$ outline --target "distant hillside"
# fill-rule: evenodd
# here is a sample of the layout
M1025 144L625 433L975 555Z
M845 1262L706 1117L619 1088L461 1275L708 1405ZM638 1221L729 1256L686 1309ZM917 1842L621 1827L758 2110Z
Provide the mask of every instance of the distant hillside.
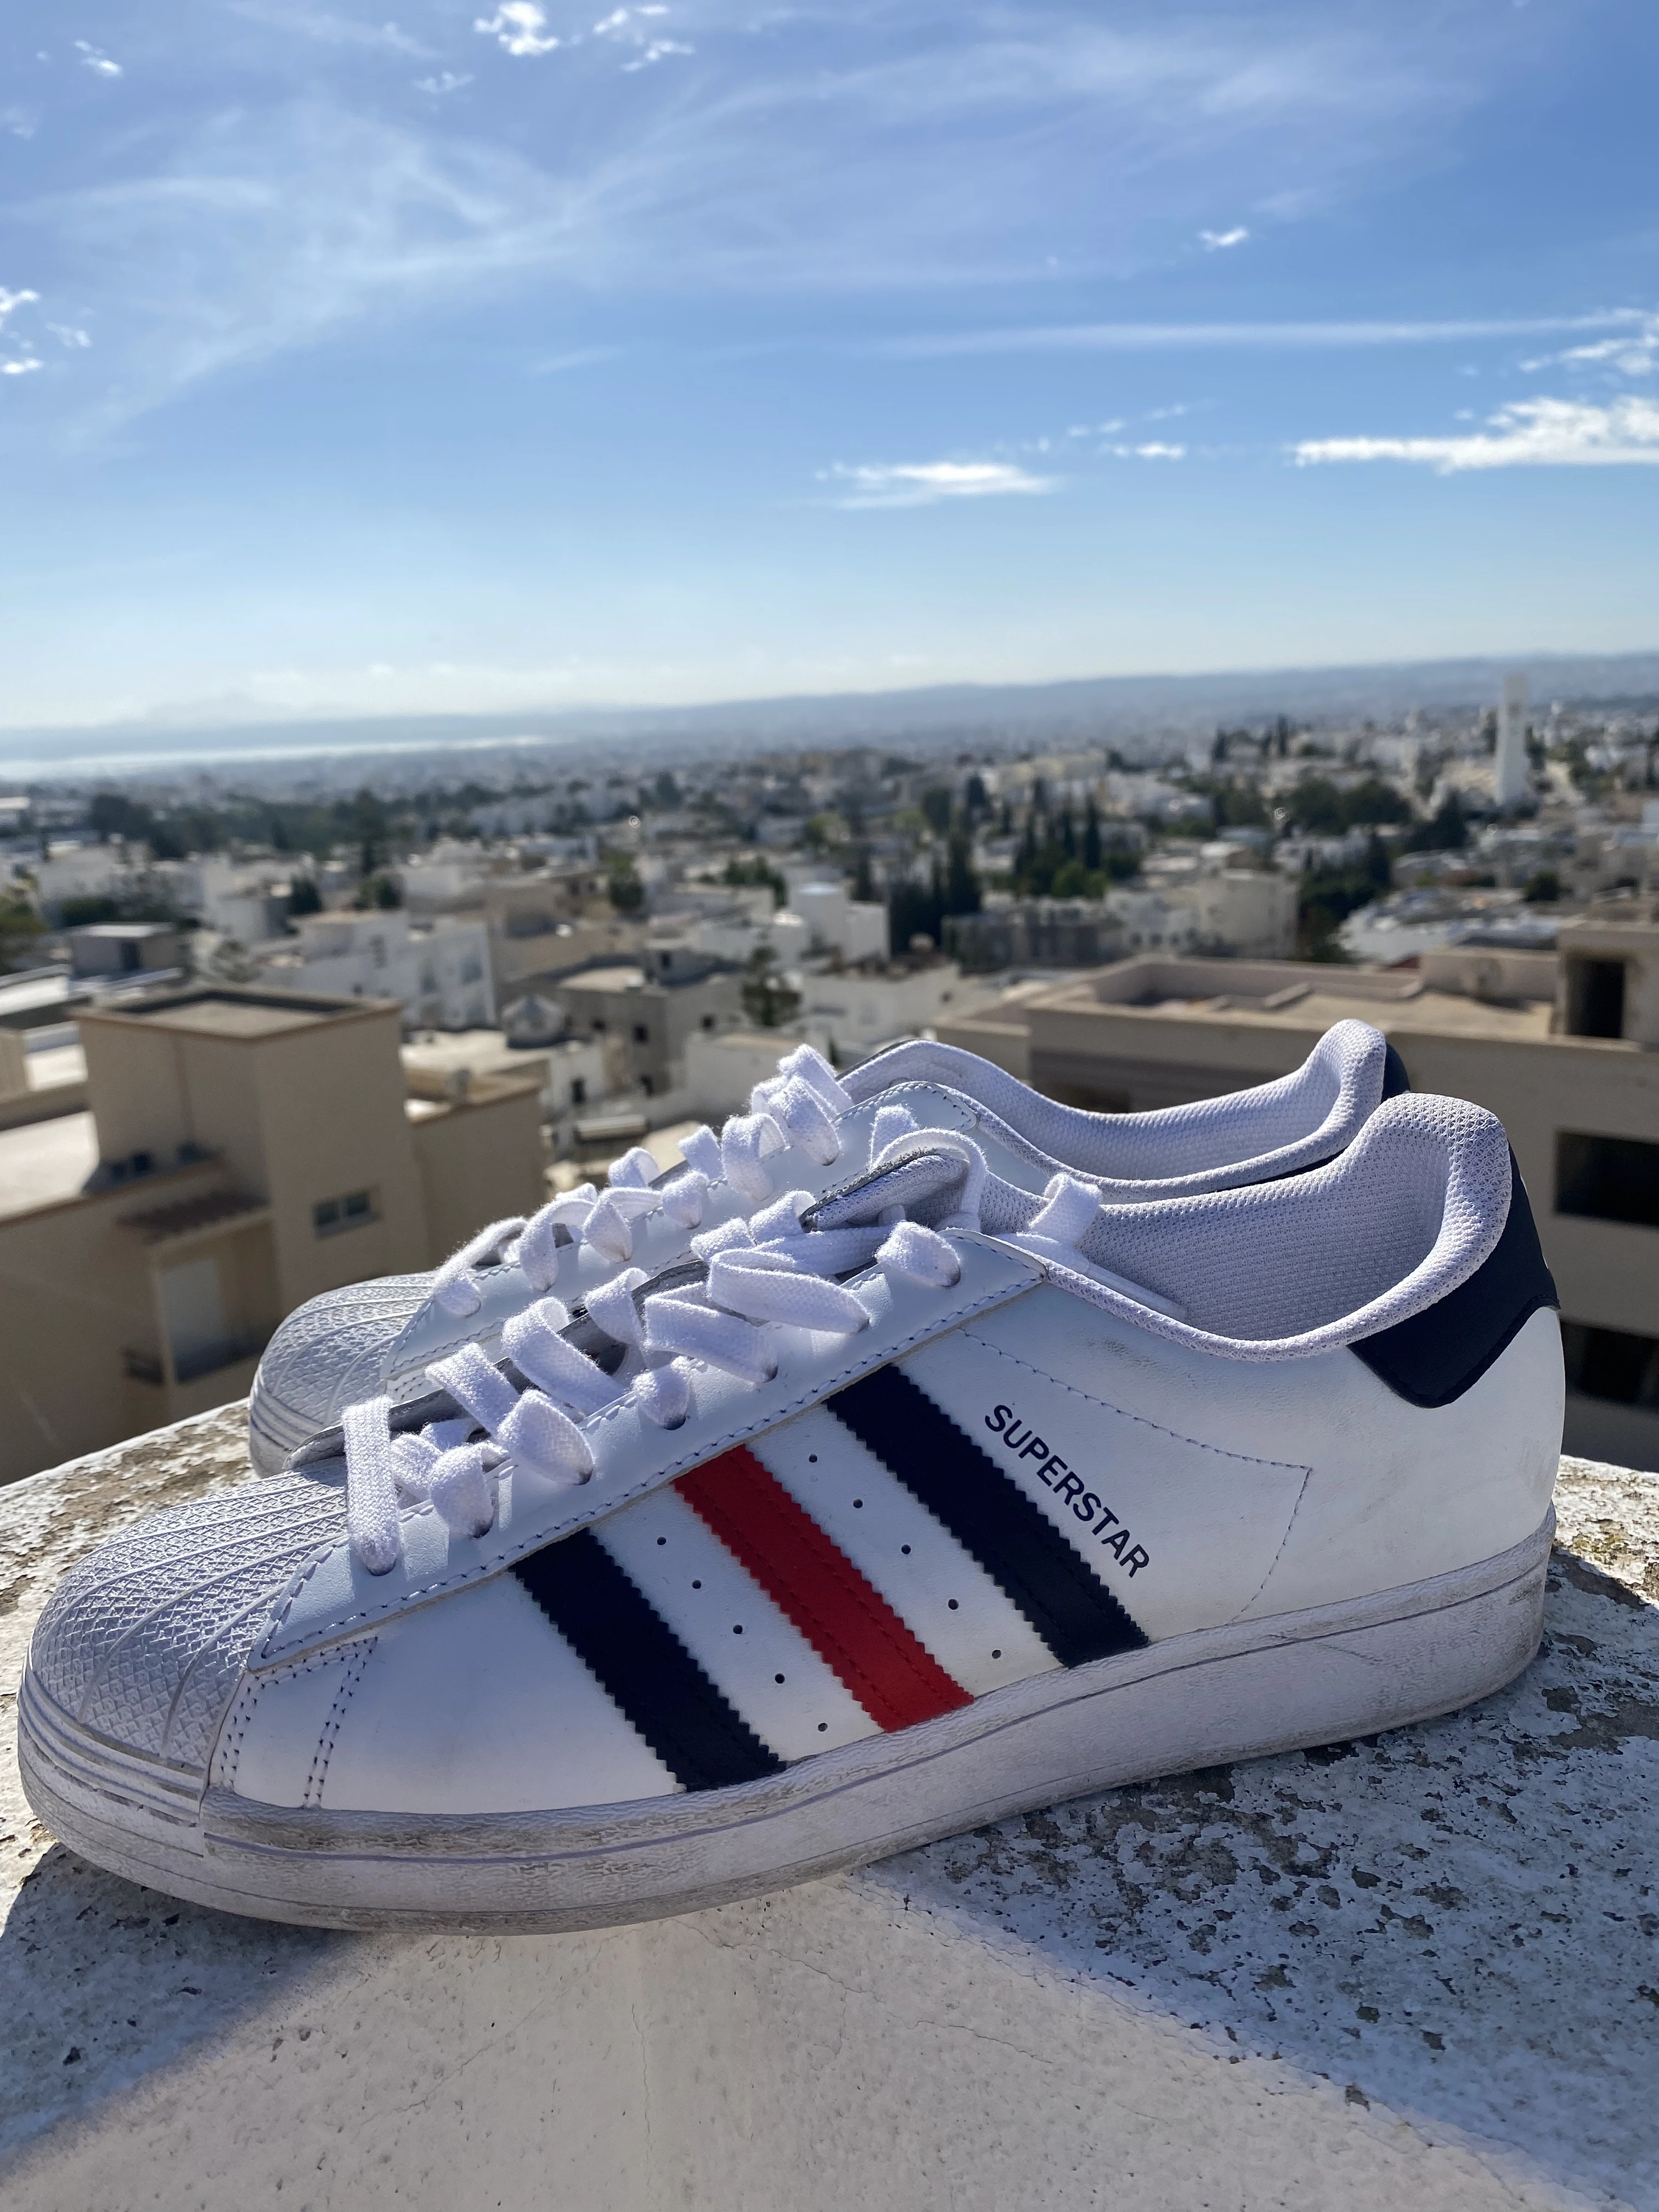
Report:
M493 714L239 721L233 719L0 731L0 775L37 779L180 766L277 769L280 763L418 752L425 775L455 767L482 774L601 741L661 755L870 744L920 749L1135 741L1151 751L1175 746L1217 723L1285 714L1314 721L1463 708L1497 700L1504 674L1520 669L1535 701L1659 707L1659 653L1600 656L1517 656L1340 667L1098 678L1035 685L958 685L914 690L760 699L684 708L561 708Z

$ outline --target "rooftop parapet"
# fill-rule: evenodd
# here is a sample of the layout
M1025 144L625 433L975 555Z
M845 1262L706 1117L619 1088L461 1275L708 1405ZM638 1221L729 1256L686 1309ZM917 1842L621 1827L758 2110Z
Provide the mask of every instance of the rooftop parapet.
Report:
M1565 1460L1543 1653L1509 1690L1462 1715L1378 1738L1121 1790L1013 1820L779 1896L631 1929L562 1936L337 1936L227 1917L139 1889L88 1868L33 1823L17 1787L9 1723L0 1756L0 1989L9 2059L0 2080L0 2187L16 2212L146 2203L478 2204L631 2212L678 2201L757 2212L1042 2206L1046 2212L1415 2206L1426 2212L1659 2205L1653 2100L1659 2021L1659 1479ZM85 1552L155 1510L245 1477L242 1411L232 1407L19 1483L0 1495L8 1611L0 1613L0 1692L9 1707L32 1624L55 1581Z

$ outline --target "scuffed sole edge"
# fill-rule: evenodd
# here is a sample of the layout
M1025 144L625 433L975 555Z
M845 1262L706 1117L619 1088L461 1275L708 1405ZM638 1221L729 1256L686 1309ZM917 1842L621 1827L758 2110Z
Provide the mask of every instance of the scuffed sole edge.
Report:
M454 1926L549 1931L606 1926L696 1910L844 1869L1018 1813L1112 1787L1373 1734L1438 1717L1494 1692L1529 1664L1540 1639L1553 1513L1530 1540L1497 1558L1431 1581L1294 1615L1194 1633L998 1691L962 1711L800 1762L781 1776L726 1790L538 1814L396 1815L262 1806L210 1788L195 1826L155 1820L61 1764L29 1723L28 1686L20 1706L19 1758L29 1803L64 1844L113 1873L204 1905L252 1917L349 1929Z

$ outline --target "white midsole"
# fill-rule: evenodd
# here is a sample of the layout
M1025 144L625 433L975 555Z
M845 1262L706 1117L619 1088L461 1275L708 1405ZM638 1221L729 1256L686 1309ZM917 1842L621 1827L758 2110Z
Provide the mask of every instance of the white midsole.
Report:
M343 1928L464 1923L547 1929L599 1926L693 1910L872 1859L1042 1804L1173 1772L1373 1734L1451 1711L1502 1687L1528 1664L1538 1648L1553 1515L1528 1540L1499 1556L1434 1579L1290 1615L1201 1631L994 1692L962 1711L799 1761L780 1776L720 1790L538 1814L417 1815L268 1807L159 1768L82 1731L26 1677L19 1712L20 1759L29 1802L60 1839L110 1870L209 1905L258 1917Z

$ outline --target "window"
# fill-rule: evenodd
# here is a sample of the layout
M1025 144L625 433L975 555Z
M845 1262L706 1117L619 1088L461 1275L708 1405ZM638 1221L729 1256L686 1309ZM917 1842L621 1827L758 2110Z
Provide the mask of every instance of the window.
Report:
M379 1217L373 1191L364 1189L318 1202L313 1207L313 1231L318 1237L325 1237L366 1225Z
M640 1044L648 1044L650 1041L649 1030L645 1024L636 1024L633 1027L633 1038L635 1042Z
M1659 1340L1643 1335L1563 1321L1562 1334L1568 1387L1584 1395L1629 1405L1659 1408Z
M1567 963L1567 1028L1569 1034L1593 1037L1617 1038L1623 1036L1626 966L1624 961L1570 957Z
M711 1014L705 1014L702 1018L702 1027L704 1031L712 1031L715 1025L715 1018Z
M1556 1211L1559 1213L1659 1228L1659 1143L1567 1132L1557 1133Z
M573 1109L586 1104L586 1085L584 1078L572 1078L569 1094L569 1104Z

